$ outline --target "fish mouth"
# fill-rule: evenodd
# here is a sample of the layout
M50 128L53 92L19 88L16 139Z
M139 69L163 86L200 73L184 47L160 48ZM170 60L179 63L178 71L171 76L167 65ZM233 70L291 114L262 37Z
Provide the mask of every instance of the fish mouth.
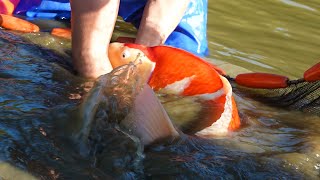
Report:
M104 140L100 138L108 129L113 128L124 133L139 139L141 145L148 145L159 139L170 137L176 137L179 135L159 100L147 83L154 66L152 63L143 63L138 57L135 61L118 67L108 74L100 77L81 105L79 111L81 119L77 124L82 124L82 127L75 132L76 136L76 140L85 146L94 147L93 143L102 143L102 145Z

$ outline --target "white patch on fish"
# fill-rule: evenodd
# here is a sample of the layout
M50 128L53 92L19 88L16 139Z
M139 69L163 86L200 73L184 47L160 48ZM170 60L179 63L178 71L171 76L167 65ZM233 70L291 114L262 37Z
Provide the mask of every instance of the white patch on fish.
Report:
M216 135L224 135L228 133L228 128L230 123L232 119L233 106L232 105L232 88L227 79L223 77L221 77L221 79L224 85L223 88L223 90L226 94L226 100L224 106L224 112L222 113L220 118L210 126L196 133L196 135L206 137Z
M192 77L187 77L181 80L180 80L168 85L160 90L159 92L161 93L168 94L178 94L176 95L182 94L184 90L188 87L189 87L190 83L191 83L195 76L190 76Z
M213 100L218 98L225 94L225 90L223 88L213 93L207 93L199 95L194 96L200 98L202 98L200 99L207 100Z

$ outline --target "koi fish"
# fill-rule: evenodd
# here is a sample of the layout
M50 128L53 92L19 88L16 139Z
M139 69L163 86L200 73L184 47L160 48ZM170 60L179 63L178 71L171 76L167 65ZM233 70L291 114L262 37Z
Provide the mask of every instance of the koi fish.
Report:
M179 134L172 123L167 113L153 91L147 83L151 74L155 67L155 63L151 61L145 56L139 56L132 60L133 62L120 67L116 68L111 72L99 78L95 86L88 94L86 98L81 105L79 110L80 124L76 117L76 122L71 122L71 132L76 135L76 139L87 142L89 136L94 137L91 133L97 129L103 129L102 124L111 124L115 122L130 133L139 138L140 142L144 145L147 145L155 141L160 139L179 136ZM106 117L96 119L95 114L104 114L105 110L108 112ZM117 59L113 59L113 63L122 63ZM99 108L99 104L104 104L103 108ZM128 56L127 52L123 56ZM96 134L100 134L100 132L96 132Z
M135 61L137 57L142 55L145 59L144 62L152 63L155 65L147 84L153 89L153 90L188 97L194 97L201 100L202 103L207 106L199 111L198 118L200 122L192 122L193 124L200 124L203 126L194 130L191 127L187 132L202 136L209 136L219 134L224 134L230 131L237 130L240 126L240 120L234 98L232 94L232 89L227 79L220 75L216 70L218 68L196 56L188 52L174 47L164 46L146 47L138 44L118 43L111 43L109 47L108 55L111 63L114 68ZM155 115L150 117L149 121L156 121ZM148 101L147 97L141 97L145 102ZM153 129L157 129L156 125Z

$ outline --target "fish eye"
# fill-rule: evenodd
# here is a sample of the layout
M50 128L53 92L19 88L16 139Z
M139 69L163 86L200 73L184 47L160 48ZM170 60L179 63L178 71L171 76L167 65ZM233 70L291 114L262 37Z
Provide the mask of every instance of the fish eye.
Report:
M122 53L122 58L125 59L129 57L130 56L130 52L128 50L124 50Z

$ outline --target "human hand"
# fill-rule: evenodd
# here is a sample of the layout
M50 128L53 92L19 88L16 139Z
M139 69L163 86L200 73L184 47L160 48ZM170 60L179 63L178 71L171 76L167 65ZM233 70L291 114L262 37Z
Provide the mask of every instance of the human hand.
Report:
M164 44L166 40L173 31L177 26L181 20L191 0L149 0L146 5L137 35L135 43L140 44L147 46L156 46L162 44Z
M111 64L107 55L107 53L102 54L104 55L93 54L89 53L91 54L82 54L74 55L73 58L73 63L74 67L77 71L78 75L88 78L94 78L92 79L98 78L98 77L107 73L111 72L113 68L112 68Z
M81 0L71 0L72 16L71 26L72 30L72 44L73 64L75 69L79 74L81 76L88 78L96 78L104 74L109 73L112 69L111 63L109 61L107 53L109 44L114 26L117 16L119 4L119 0L101 0L97 1Z

